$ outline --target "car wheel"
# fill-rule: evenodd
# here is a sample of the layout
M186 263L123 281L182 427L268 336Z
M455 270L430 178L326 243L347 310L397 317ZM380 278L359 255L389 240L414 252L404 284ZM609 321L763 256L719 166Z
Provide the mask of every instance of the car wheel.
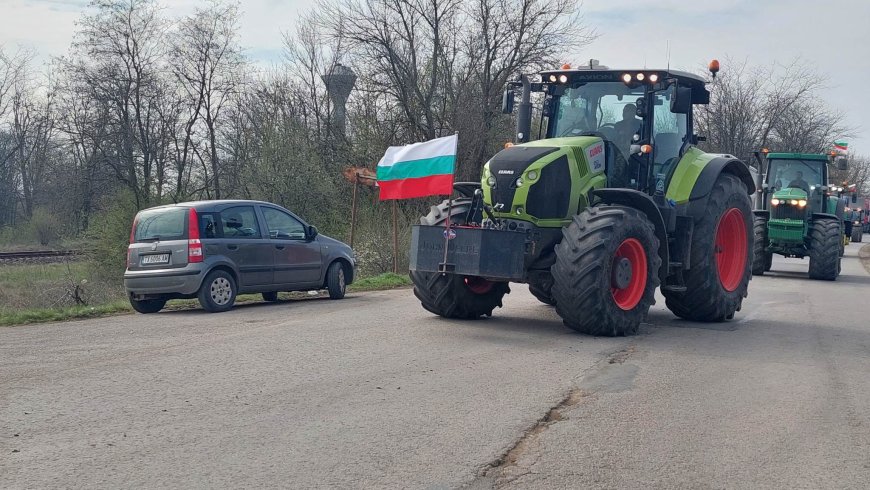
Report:
M329 266L327 273L327 288L331 299L341 299L345 296L346 288L346 278L344 269L340 263L335 262Z
M235 281L231 275L225 271L221 270L217 270L212 272L207 276L200 289L198 296L199 302L206 311L211 312L222 312L231 309L234 303L237 292Z
M161 310L166 305L166 300L162 299L136 300L131 298L130 301L132 308L139 313L146 314L155 313Z
M278 301L278 292L263 292L262 295L263 300L269 302L274 302Z

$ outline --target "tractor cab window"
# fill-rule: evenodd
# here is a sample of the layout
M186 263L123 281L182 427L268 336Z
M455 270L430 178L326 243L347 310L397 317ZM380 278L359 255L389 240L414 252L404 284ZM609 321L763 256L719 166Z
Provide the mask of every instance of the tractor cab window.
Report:
M688 116L684 114L676 114L669 110L675 87L671 86L667 90L655 94L652 129L653 162L655 175L665 177L673 166L679 161L680 151L685 141L688 130L687 125Z
M812 194L818 188L824 185L823 178L823 168L826 163L821 161L772 159L769 163L768 178L768 184L773 192L787 188L796 188L804 190L808 195Z
M644 98L644 86L631 88L620 82L598 82L582 84L567 88L559 99L555 117L551 122L551 137L565 137L596 133L615 144L624 156L628 156L633 137L641 128L642 120L636 116L637 102Z

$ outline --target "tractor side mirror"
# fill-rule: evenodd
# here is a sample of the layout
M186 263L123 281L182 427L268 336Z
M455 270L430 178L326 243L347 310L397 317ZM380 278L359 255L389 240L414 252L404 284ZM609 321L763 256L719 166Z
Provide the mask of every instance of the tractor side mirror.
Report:
M515 98L514 95L514 91L510 88L506 88L503 94L502 105L502 112L505 114L511 114L513 111Z
M837 158L836 156L836 165L838 170L847 170L848 168L848 162L846 158L842 156L838 156Z
M690 88L686 87L675 87L670 103L670 112L677 114L687 114L691 112L692 104L692 92Z
M853 203L857 203L857 194L855 193L853 193L851 197L851 202Z

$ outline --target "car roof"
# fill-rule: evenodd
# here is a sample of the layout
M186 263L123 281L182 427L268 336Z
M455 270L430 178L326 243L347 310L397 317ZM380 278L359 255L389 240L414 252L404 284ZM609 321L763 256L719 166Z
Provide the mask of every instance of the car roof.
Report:
M160 209L183 208L193 208L199 210L204 210L213 209L220 206L233 205L256 205L254 204L282 207L270 202L254 200L228 199L223 200L207 200L191 201L164 205L148 208L142 211Z
M770 153L767 155L767 159L781 159L810 160L827 161L829 156L822 154L793 153Z

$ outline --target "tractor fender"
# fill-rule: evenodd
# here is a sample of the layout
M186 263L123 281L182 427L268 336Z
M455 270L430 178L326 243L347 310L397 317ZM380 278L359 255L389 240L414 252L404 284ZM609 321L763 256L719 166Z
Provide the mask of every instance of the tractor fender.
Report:
M815 220L836 220L840 222L841 218L834 214L826 213L813 213L812 215L812 219Z
M476 189L481 189L482 186L481 182L455 182L453 185L454 189L462 196L472 198Z
M600 202L607 204L621 205L639 210L645 214L654 225L655 234L660 243L659 254L662 262L659 274L663 284L668 274L669 268L669 261L668 238L664 220L660 211L650 196L637 190L629 189L608 188L590 191L591 197L598 198Z
M748 195L752 196L756 191L756 184L746 164L732 155L721 155L715 157L708 162L697 178L690 194L688 212L697 219L701 213L705 212L707 199L711 193L716 181L721 174L728 173L737 176L746 186Z

